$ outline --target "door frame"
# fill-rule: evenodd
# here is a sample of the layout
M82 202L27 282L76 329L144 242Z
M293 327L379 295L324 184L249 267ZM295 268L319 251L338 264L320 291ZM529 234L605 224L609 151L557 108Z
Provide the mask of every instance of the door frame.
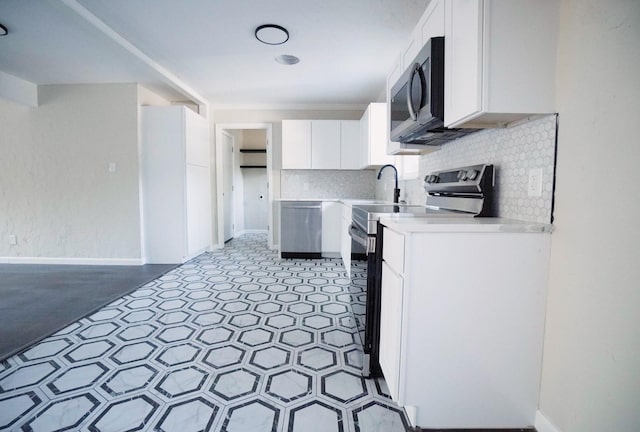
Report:
M226 130L222 130L220 136L220 156L218 159L223 164L223 159L224 149L222 144L225 136L231 140L231 150L229 153L231 156L230 167L231 165L231 209L228 210L231 218L231 240L235 235L234 223L235 215L234 207L235 209L235 174L234 169L236 160L235 151L235 136ZM222 211L222 217L218 220L222 222L222 230L219 234L220 242L221 246L226 242L225 235L225 226L226 218L224 214L224 178L225 174L224 167L217 172L221 173L219 177L220 181L219 186L220 190L219 201L221 203L220 207Z
M216 247L221 248L224 246L224 214L222 190L223 171L222 154L222 133L227 130L232 129L264 129L266 133L267 147L267 171L268 193L268 245L270 249L274 249L273 228L273 203L274 199L273 190L273 152L272 123L221 123L215 125L216 172L216 199L217 221L217 243Z

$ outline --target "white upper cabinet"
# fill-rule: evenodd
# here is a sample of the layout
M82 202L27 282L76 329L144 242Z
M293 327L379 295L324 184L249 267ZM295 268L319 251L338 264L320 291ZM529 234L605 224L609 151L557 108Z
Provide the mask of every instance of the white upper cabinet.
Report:
M282 120L282 169L359 169L362 156L359 141L359 122L355 120Z
M531 117L555 112L555 73L559 11L559 0L432 0L413 31L410 40L400 49L398 59L387 76L387 101L391 100L389 90L413 61L415 56L431 37L445 36L445 102L444 125L448 127L481 128L504 127L526 120ZM424 153L422 149L408 149L398 143L388 141L387 153L401 155Z
M340 169L341 148L340 120L313 120L311 130L311 169Z
M559 5L557 0L444 0L445 29L445 127L502 127L533 115L555 112L555 66Z
M421 41L421 48L431 37L443 36L445 31L444 14L444 0L432 0L425 11L414 31L414 38L417 39L419 34Z
M360 139L360 122L356 120L340 120L341 146L341 169L360 169L362 164L362 153L363 151Z
M398 173L399 180L412 180L420 178L420 160L421 156L417 155L404 155L395 157L395 162Z
M207 121L202 121L202 117L195 115L190 112L185 111L185 115L184 119L185 123L186 145L186 163L191 164L209 167L210 163L209 158L209 125Z
M311 169L311 159L312 155L311 146L311 120L282 120L282 169Z
M373 166L377 166L394 163L394 157L386 153L388 130L387 103L370 103L360 121L361 156L359 168L369 168Z

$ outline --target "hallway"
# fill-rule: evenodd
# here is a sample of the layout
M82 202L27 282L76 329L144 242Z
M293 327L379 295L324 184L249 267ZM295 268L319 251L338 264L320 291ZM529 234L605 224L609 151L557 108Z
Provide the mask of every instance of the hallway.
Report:
M0 364L0 430L80 430L103 431L147 430L172 431L334 431L338 432L403 431L408 427L402 411L385 395L384 381L360 378L358 366L361 358L348 299L348 281L340 260L280 260L276 252L268 250L265 234L247 234L231 241L223 248L196 258Z

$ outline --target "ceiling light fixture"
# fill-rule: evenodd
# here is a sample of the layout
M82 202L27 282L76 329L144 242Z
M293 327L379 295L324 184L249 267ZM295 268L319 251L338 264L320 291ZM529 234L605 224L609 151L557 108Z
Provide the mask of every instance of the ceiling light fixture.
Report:
M8 30L7 29L4 25L0 24L0 36L4 36L8 34Z
M278 25L272 24L267 24L256 27L255 34L256 39L263 43L270 45L278 45L283 44L288 41L289 37L289 32L283 27Z
M287 65L293 65L299 63L300 59L296 56L283 54L276 57L275 56L275 61L282 64Z

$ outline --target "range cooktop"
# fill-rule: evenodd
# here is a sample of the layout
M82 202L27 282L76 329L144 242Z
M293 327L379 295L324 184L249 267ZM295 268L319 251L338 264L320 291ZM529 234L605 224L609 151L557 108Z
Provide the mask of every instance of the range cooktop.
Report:
M356 205L352 207L352 221L369 235L375 234L377 222L380 218L387 217L398 217L402 218L409 217L473 217L472 214L454 211L440 209L423 205L391 204L382 204L378 205Z

